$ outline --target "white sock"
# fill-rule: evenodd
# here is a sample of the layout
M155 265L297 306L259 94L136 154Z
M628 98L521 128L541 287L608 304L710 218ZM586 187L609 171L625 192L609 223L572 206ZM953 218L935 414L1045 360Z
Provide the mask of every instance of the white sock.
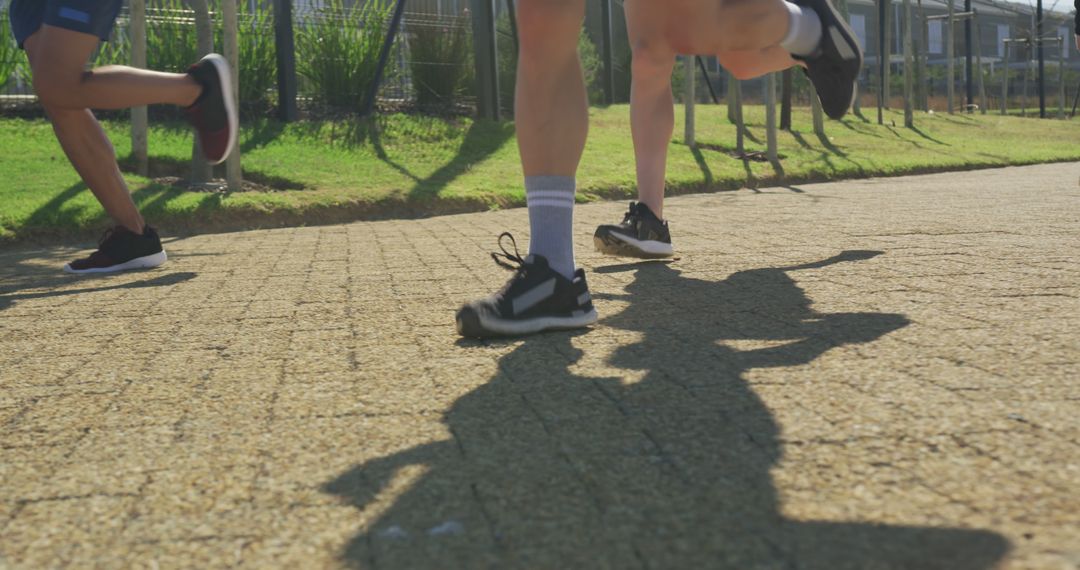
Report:
M548 262L550 268L572 280L576 269L573 248L573 214L574 210L576 182L574 177L558 176L526 176L525 181L527 205L529 214L531 235L529 245L529 254L543 256Z
M789 23L789 29L784 39L780 42L780 46L793 55L806 56L813 54L817 50L822 38L822 26L820 18L814 10L808 8L804 9L798 5L788 2L784 2L790 14Z

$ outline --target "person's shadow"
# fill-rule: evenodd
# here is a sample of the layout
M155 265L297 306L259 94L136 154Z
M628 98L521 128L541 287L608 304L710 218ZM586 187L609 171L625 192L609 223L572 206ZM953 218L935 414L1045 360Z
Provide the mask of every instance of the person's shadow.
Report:
M819 313L788 273L873 257L878 252L845 252L835 257L803 266L742 271L718 283L685 277L666 263L646 263L607 269L636 271L625 297L627 309L603 321L618 334L590 333L589 346L615 347L606 363L593 363L571 344L572 334L551 334L530 338L500 360L498 373L488 383L458 400L443 418L453 437L363 463L325 484L324 491L344 497L361 510L365 523L341 556L354 567L413 568L540 568L927 569L974 570L991 568L1008 551L1008 541L989 531L791 520L783 517L770 472L782 455L777 423L743 377L749 369L805 365L835 346L873 341L908 324L903 315L875 313Z

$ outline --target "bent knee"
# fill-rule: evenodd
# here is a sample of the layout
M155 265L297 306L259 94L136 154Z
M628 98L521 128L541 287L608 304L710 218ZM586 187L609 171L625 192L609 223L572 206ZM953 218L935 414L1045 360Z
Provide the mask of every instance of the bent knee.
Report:
M675 52L663 43L649 40L635 40L632 45L632 72L635 78L640 77L644 78L661 77L667 82L675 63Z
M746 58L738 56L734 57L718 55L719 62L722 68L726 70L737 80L748 80L756 78L763 74L761 69Z
M65 73L54 70L44 69L38 69L33 72L32 81L35 92L43 106L57 108L70 107L75 100L82 86L83 79L88 72L70 73Z
M517 24L520 46L520 57L528 59L556 58L561 55L576 54L578 37L580 33L584 16L584 0L520 0L517 10Z

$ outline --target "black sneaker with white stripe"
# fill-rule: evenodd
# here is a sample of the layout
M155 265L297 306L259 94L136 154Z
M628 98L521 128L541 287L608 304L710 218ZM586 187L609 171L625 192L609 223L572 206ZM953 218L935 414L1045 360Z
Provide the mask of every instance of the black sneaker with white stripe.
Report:
M621 223L617 224L599 226L594 235L594 243L598 251L605 254L649 259L672 257L673 251L670 234L667 222L659 219L646 204L632 201Z
M154 228L146 225L142 234L137 234L122 226L117 226L106 231L100 240L98 249L85 258L73 261L64 266L64 272L79 274L110 273L129 270L154 268L166 262L167 256L162 247L160 239Z
M813 84L826 115L837 120L844 116L853 103L856 91L856 82L863 63L863 52L854 32L829 0L790 0L801 7L811 9L819 16L822 26L822 40L816 52L808 56L792 56L806 63L805 72Z
M498 239L502 253L492 253L492 257L500 266L515 271L514 275L501 290L489 297L468 303L459 310L456 318L457 330L462 336L477 338L526 335L544 331L583 328L597 321L597 314L593 306L583 270L578 269L571 280L551 269L544 256L532 255L522 259L511 234L503 232ZM503 238L510 238L515 253L510 254L502 244Z

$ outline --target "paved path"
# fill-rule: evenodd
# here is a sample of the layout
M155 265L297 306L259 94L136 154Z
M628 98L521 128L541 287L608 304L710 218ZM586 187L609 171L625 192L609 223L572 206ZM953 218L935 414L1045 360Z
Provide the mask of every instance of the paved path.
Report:
M1080 569L1080 193L1077 163L679 197L667 207L680 257L668 264L602 258L591 250L590 228L621 216L623 204L596 204L578 208L579 262L587 269L602 321L589 332L485 343L457 340L452 319L458 303L501 286L507 275L488 258L498 232L514 228L527 243L525 210L402 221L194 236L168 242L172 261L161 270L101 279L76 279L57 272L74 249L14 249L0 252L0 567L178 567L549 568Z

